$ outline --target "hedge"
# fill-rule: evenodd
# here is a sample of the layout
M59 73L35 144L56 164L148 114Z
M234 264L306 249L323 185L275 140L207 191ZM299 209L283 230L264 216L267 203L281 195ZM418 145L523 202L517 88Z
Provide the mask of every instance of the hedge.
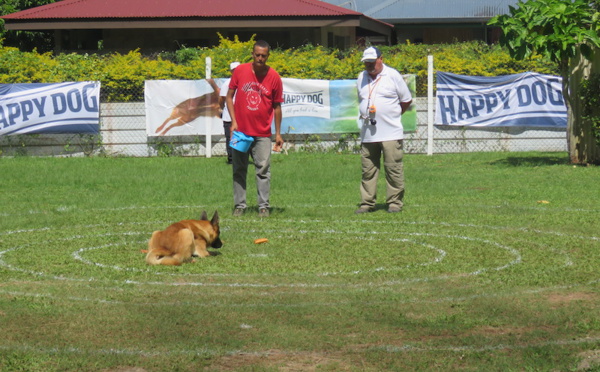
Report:
M220 44L212 48L186 48L173 52L166 52L151 56L144 56L137 50L124 54L115 53L105 54L58 54L30 52L23 52L11 47L0 47L0 83L46 83L68 81L101 81L103 102L143 101L144 80L205 79L205 57L212 57L212 77L225 77L229 76L229 62L236 60L242 62L251 62L251 52L254 39L243 42L236 37L232 40L220 36ZM436 70L474 76L495 76L530 71L557 75L557 65L538 56L525 61L512 60L507 51L499 46L474 41L451 44L429 45L402 44L381 47L385 63L406 74L417 74L417 95L425 95L427 80L427 55L433 54ZM332 49L319 46L308 45L298 48L273 50L268 63L279 72L281 76L290 78L335 80L340 79L354 79L363 68L360 62L361 48L357 47L345 50Z

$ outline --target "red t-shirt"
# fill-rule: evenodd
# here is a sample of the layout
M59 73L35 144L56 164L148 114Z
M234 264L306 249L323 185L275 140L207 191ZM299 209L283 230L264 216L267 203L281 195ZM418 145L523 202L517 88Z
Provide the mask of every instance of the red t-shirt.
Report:
M270 137L274 113L273 103L283 103L283 86L282 81L278 73L274 69L269 68L266 75L260 79L254 74L251 63L240 64L234 71L230 82L229 89L236 89L234 105L235 116L238 126L238 131L250 136L263 137Z

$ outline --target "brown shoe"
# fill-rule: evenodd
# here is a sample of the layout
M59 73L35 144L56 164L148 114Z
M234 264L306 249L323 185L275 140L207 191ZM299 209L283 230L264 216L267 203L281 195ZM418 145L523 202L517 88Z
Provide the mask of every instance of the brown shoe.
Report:
M394 205L393 205L389 207L387 211L389 213L397 213L402 212L402 208L398 206Z
M269 209L265 208L260 208L259 211L258 216L262 218L263 217L269 217L270 215Z
M235 208L235 210L233 212L233 217L240 217L245 213L245 209L241 208Z
M355 214L360 214L373 212L374 210L374 208L368 207L363 207L365 206L361 207L355 211Z

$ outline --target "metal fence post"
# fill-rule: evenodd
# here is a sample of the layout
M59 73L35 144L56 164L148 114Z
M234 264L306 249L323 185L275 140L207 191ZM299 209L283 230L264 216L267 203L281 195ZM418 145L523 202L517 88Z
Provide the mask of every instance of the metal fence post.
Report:
M206 136L205 134L206 140L206 157L209 158L212 156L212 139L211 134L212 128L212 124L208 124L210 125L206 125ZM212 63L211 57L207 56L205 60L205 65L206 79L211 79Z
M435 101L433 93L433 86L434 82L433 75L433 55L428 55L428 73L427 96L428 107L427 110L427 155L433 155L433 137L434 111L434 103Z

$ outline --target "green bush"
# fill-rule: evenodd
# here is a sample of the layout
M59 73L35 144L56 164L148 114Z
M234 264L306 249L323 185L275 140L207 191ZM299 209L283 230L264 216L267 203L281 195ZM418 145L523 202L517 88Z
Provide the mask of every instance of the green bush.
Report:
M113 102L143 101L144 80L173 80L188 79L193 80L205 78L206 57L212 57L212 77L229 77L229 63L236 60L243 63L251 61L253 39L243 42L236 37L232 40L220 36L219 46L211 48L184 48L172 53L163 53L153 57L144 56L137 50L124 54L115 53L102 55L92 54L65 54L53 55L49 53L23 52L11 47L0 47L0 83L20 83L74 81L100 81L102 85L102 101ZM527 71L557 74L557 65L538 56L524 61L512 60L505 49L496 45L490 46L481 42L466 42L453 44L433 45L423 45L405 44L381 47L385 63L404 73L417 75L417 91L419 96L425 95L427 80L427 55L434 55L435 70L475 76L491 76L511 74ZM363 67L360 61L361 50L357 48L342 50L309 45L298 48L272 50L269 64L283 76L289 78L334 80L341 79L355 79Z

